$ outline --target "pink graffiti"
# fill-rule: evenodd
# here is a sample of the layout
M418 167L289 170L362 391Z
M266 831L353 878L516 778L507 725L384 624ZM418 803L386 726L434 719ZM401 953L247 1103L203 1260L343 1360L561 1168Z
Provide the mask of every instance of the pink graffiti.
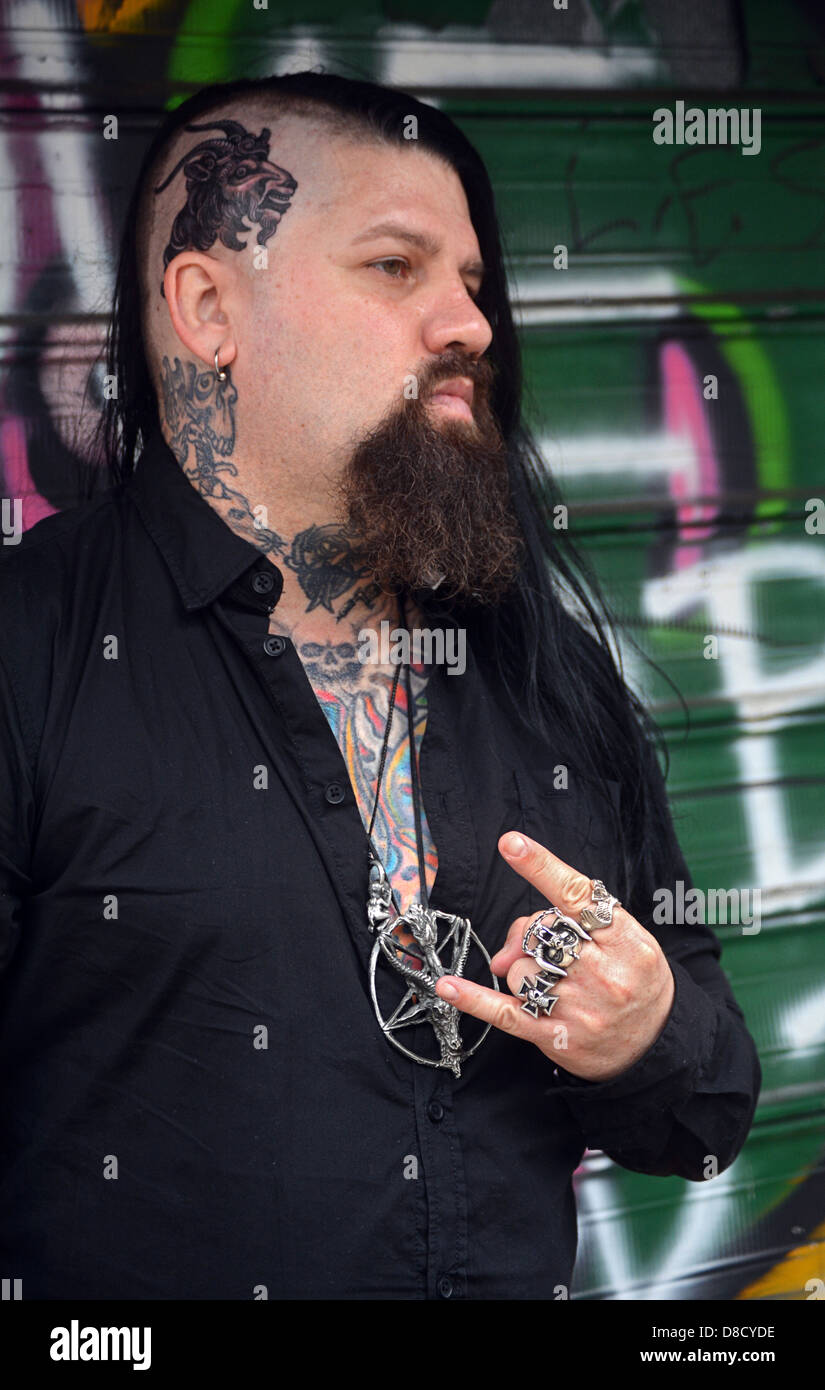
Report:
M712 535L712 526L701 526L696 523L715 519L718 509L717 503L690 502L683 500L696 494L704 498L721 492L721 470L714 447L706 415L707 404L702 395L701 383L689 355L678 342L667 342L661 348L660 359L665 431L669 434L684 437L694 448L683 470L674 470L669 477L669 492L677 503L677 521L681 540L687 537L694 543ZM696 544L678 546L674 559L674 569L684 569L701 559L701 547Z
M22 527L24 532L43 518L56 512L55 508L37 491L28 466L26 439L24 425L20 417L9 416L0 424L0 450L5 478L4 495L10 498L20 498L22 502Z

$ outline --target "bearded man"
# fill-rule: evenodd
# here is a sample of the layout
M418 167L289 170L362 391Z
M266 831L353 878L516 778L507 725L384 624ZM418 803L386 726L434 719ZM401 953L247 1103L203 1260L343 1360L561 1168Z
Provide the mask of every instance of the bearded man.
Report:
M321 73L208 87L167 116L147 151L126 217L110 337L102 448L112 487L35 526L5 558L2 572L2 921L0 1251L27 1298L556 1299L568 1294L578 1238L572 1177L589 1145L637 1172L704 1180L709 1154L722 1172L744 1145L760 1090L760 1063L708 927L656 923L653 893L691 880L675 836L649 719L621 677L593 577L553 521L556 494L521 422L519 362L491 187L480 157L448 117L401 92ZM438 660L446 634L466 646L461 672Z

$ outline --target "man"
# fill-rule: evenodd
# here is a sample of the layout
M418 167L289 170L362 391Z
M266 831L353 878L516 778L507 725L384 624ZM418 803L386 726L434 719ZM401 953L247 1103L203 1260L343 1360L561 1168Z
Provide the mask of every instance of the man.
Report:
M312 73L206 89L167 117L146 154L125 224L108 369L117 386L104 426L113 489L32 529L2 566L2 995L0 1015L4 1123L0 1191L1 1262L30 1298L559 1298L567 1295L577 1246L572 1176L587 1145L638 1171L703 1179L709 1153L722 1171L741 1151L757 1101L760 1065L707 927L655 926L652 892L690 877L674 835L648 725L613 665L598 608L579 578L572 549L545 524L551 483L537 471L519 417L518 357L489 182L477 154L448 119L403 93Z

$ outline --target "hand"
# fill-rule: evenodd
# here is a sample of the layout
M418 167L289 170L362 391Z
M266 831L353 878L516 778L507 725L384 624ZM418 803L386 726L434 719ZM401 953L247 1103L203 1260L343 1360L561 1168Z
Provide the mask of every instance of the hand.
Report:
M522 1001L456 976L443 976L435 991L456 1008L535 1045L573 1075L591 1081L609 1081L626 1070L647 1051L664 1027L673 1001L675 985L668 962L657 940L622 907L616 906L611 924L592 931L592 940L581 942L581 954L552 988L559 1000L551 1015L534 1018L522 1008ZM592 881L525 835L508 832L497 843L505 862L538 889L544 898L578 922L580 910L592 904ZM506 977L511 994L516 995L525 977L535 980L539 963L522 952L522 939L530 917L519 917L509 928L506 943L492 959L493 974ZM560 1024L566 1029L565 1047L559 1046Z

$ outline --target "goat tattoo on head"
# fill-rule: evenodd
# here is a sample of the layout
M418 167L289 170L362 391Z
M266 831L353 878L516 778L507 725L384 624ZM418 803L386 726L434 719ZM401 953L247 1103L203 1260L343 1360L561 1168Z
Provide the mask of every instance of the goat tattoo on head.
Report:
M298 186L290 173L268 159L271 131L265 126L257 136L233 118L201 124L189 124L183 128L188 131L221 129L225 135L203 140L183 155L164 181L153 189L156 195L163 191L183 166L187 195L186 202L175 218L163 258L164 272L174 256L185 249L208 250L218 238L230 250L244 250L248 243L238 239L238 233L250 233L251 225L260 224L256 239L263 246L274 233ZM165 297L162 280L160 294Z

